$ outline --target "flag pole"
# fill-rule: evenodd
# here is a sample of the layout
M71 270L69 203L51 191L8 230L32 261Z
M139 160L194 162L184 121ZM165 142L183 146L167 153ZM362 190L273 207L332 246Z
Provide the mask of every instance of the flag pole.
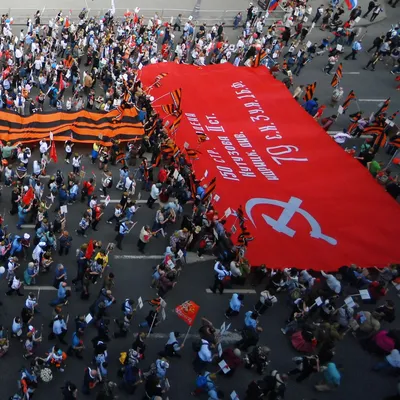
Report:
M186 334L182 343L182 345L184 345L189 333L191 329L191 327L190 325L186 333Z
M169 94L170 96L170 92L169 92L165 94L152 101L152 104L157 101L164 97L168 96Z

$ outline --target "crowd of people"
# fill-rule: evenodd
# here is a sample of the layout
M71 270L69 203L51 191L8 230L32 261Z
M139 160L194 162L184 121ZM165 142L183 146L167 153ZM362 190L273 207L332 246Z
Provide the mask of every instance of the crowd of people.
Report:
M38 385L53 379L53 373L64 371L69 357L81 358L83 352L88 352L87 326L95 326L98 335L93 339L93 362L84 369L83 383L66 381L62 391L65 400L77 398L79 391L89 395L96 389L98 399L113 399L118 388L132 395L143 382L146 398L157 400L168 397L169 382L167 377L171 357L179 357L185 341L178 333L171 332L163 350L149 368L144 361L147 335L163 320L163 300L175 286L183 270L187 251L196 251L199 258L208 253L217 257L211 291L223 293L227 285L234 288L248 282L255 286L266 285L253 309L245 311L241 340L232 348L217 349L224 334L205 318L199 331L200 341L193 342L195 379L192 395L206 394L214 400L230 396L219 389L220 375L232 376L240 367L253 368L265 378L249 383L245 399L254 400L266 396L270 399L283 398L290 376L301 382L314 373L322 373L321 382L314 388L319 391L335 390L341 383L341 367L335 360L335 343L351 332L365 349L383 356L374 370L394 370L400 369L398 331L387 327L395 319L394 302L386 299L389 288L398 286L398 266L390 266L382 270L362 270L355 266L343 267L338 275L291 269L280 271L269 270L264 266L250 268L245 249L251 239L240 209L236 213L242 230L237 242L224 228L225 221L214 208L212 182L206 184L191 173L191 162L182 155L173 155L167 128L154 110L141 82L138 66L167 61L198 64L232 62L236 65L255 66L258 54L273 72L282 71L289 89L293 79L316 56L329 51L328 65L323 71L330 73L342 52L341 48L329 49L333 44L352 46L351 58L357 55L360 32L355 21L363 12L357 7L346 24L339 23L343 8L319 7L315 14L305 2L284 4L286 13L281 24L268 25L255 6L250 5L243 18L240 12L235 18L234 27L242 30L238 43L230 44L225 35L223 24L208 27L177 16L172 23L164 23L157 15L146 22L137 12L128 12L122 21L115 21L111 10L100 21L90 18L83 9L76 24L60 13L46 25L41 24L40 12L27 21L27 29L15 36L9 17L5 15L1 18L2 72L0 94L0 107L22 114L47 111L46 98L52 108L65 110L94 109L105 111L122 106L137 108L146 133L142 140L122 143L115 139L108 148L100 140L93 145L89 160L100 171L89 176L82 167L83 155L75 152L73 140L64 142L64 162L73 168L67 175L59 169L47 182L43 180L51 158L49 141L41 140L35 150L22 143L1 143L1 168L5 187L11 187L10 214L19 216L15 232L1 218L0 252L8 285L7 296L22 296L21 313L0 328L0 354L5 356L10 346L21 342L29 365L20 372L21 392L12 399L31 399ZM109 359L107 344L111 339L127 338L138 304L131 298L122 299L115 295L115 275L110 270L109 252L122 250L126 237L135 225L135 213L140 212L137 200L144 189L147 194L146 208L158 207L151 223L140 228L137 238L137 250L145 254L149 242L156 236L167 236L167 227L173 226L163 260L154 268L150 279L156 295L146 305L150 310L134 343L120 356L119 385L108 379ZM295 369L288 362L288 371L267 370L270 349L260 342L263 315L279 301L286 301L293 309L281 333L290 336L290 344L303 355L295 358ZM52 312L49 339L58 342L42 357L43 327L35 326L35 314L42 308L34 291L25 296L20 288L39 284L42 274L54 275L53 284L58 294L51 302ZM72 231L86 238L105 224L114 225L115 245L91 239L76 249L77 274L71 280L69 268L56 260L75 249ZM398 26L374 44L380 58L393 61L392 73L398 73ZM304 45L310 30L303 17L315 23L322 19L321 29L332 28L335 36L318 44ZM75 317L73 325L64 308L74 297L70 283L82 302L95 297L85 314ZM65 206L73 208L75 203L84 203L86 208L77 227L68 226ZM242 314L243 295L234 293L224 316L230 320ZM360 157L376 177L380 172L372 158L365 160L374 144L366 142ZM111 213L108 205L109 193L114 186L121 191L121 199ZM110 330L109 309L119 305L121 310L112 336ZM360 115L349 132L357 136L363 128ZM34 236L24 231L26 222L36 225ZM311 113L319 108L310 103L304 107ZM369 13L378 15L380 6L376 3ZM91 290L96 283L101 283L100 294ZM378 304L374 309L364 307L364 303ZM65 97L69 86L73 88L71 97ZM12 338L8 338L6 326L10 326ZM229 368L217 367L223 361ZM95 85L100 85L102 92L98 94ZM360 305L354 296L362 296ZM301 86L296 96L302 98Z

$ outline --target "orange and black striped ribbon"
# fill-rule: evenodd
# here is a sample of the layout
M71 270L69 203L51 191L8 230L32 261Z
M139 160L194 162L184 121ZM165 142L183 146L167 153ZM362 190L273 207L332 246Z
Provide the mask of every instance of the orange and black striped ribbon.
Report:
M203 201L209 200L208 199L214 191L216 187L216 178L214 177L211 181L209 185L207 187L205 191L204 198L203 196Z
M207 135L203 134L198 134L198 140L197 140L199 144L204 142L207 141L207 137L208 139Z
M197 159L199 154L201 154L202 153L198 150L189 148L187 149L186 150L186 151L188 158L193 159Z
M389 106L390 102L390 98L388 98L388 99L384 101L384 102L377 112L376 111L375 116L378 116L384 113L386 113L387 110Z
M167 73L160 73L160 74L156 76L154 86L158 88L161 87L161 80L169 74Z
M303 98L306 101L308 101L312 99L313 98L317 83L315 82L312 84L307 85L306 89L305 90L305 94Z
M261 53L260 51L258 52L257 53L254 59L253 66L254 67L258 67L260 64Z
M400 148L400 136L395 136L397 137L392 138L389 143L389 144L398 148Z
M338 66L334 76L333 77L331 82L331 86L335 88L337 86L338 86L343 75L343 67L341 62Z
M179 110L180 110L182 94L182 89L180 88L175 90L170 93L174 104L176 109Z
M74 142L91 143L99 140L99 135L103 138L99 141L104 145L111 145L111 139L118 139L124 141L131 140L144 135L143 123L137 121L137 112L135 108L124 109L118 125L113 123L113 119L119 116L120 112L116 109L106 113L96 113L85 110L74 112L61 112L37 113L30 116L22 116L5 111L0 111L0 140L14 142L12 141L32 142L40 140L49 136L49 131L53 132L55 141L63 141L70 140L72 134Z
M177 118L175 120L172 124L170 128L170 132L171 134L175 134L178 129L182 119L182 115L183 115L182 111L179 111L178 114Z
M173 104L169 104L165 105L162 105L161 107L164 112L168 115L170 115L174 113L175 111L175 105Z
M395 112L388 118L392 121L394 121L397 115L399 114L400 110L399 110Z
M342 107L345 111L349 106L351 101L352 100L356 98L355 94L353 90L351 90L347 97L342 106Z

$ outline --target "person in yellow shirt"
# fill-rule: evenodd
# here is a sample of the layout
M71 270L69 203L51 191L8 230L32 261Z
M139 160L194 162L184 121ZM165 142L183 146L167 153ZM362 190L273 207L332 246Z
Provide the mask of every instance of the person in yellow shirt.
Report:
M93 145L91 156L92 162L92 164L95 164L96 160L97 160L100 148L100 143L96 142Z

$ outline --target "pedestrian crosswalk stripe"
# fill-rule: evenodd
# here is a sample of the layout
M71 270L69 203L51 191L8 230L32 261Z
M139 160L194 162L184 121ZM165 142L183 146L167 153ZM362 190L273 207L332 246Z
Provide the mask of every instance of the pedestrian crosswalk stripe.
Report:
M35 224L22 224L21 227L23 229L31 229L35 228Z
M386 100L384 99L358 99L359 102L383 102Z
M256 290L252 289L224 289L224 294L231 294L235 293L242 294L257 294ZM205 289L205 290L207 294L213 294L213 293L209 288ZM218 291L217 293L219 293Z
M24 288L31 290L52 291L57 291L57 289L53 286L40 285L36 286L32 285L33 286L27 286ZM71 290L71 287L68 286L64 288L67 290Z
M220 341L224 343L233 343L238 341L242 339L241 335L239 333L233 332L229 332L229 331L224 333L224 334L220 336ZM162 340L160 339L167 341L169 338L169 333L152 333L146 338L149 339L157 339ZM200 335L198 334L188 334L186 339L200 339ZM136 337L139 333L140 332L134 332L132 337Z
M124 259L128 260L133 259L162 259L165 257L162 255L114 255L114 259Z

